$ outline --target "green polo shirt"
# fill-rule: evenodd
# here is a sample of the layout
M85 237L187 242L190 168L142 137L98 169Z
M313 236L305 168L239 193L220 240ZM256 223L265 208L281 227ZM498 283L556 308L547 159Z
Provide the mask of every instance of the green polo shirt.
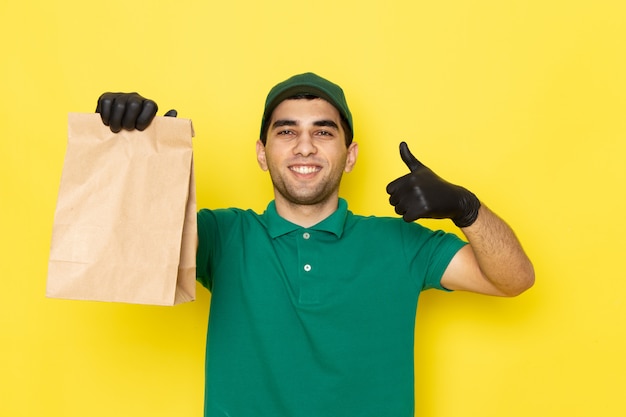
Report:
M310 228L303 228L280 218L272 201L263 214L237 209L201 210L198 214L199 245L197 258L198 280L212 292L207 344L205 417L327 417L336 416L359 417L413 417L414 387L413 368L415 315L420 291L431 288L441 289L440 279L452 257L465 243L454 235L428 229L416 223L407 223L398 218L358 216L348 210L346 200L340 199L338 210L322 222Z

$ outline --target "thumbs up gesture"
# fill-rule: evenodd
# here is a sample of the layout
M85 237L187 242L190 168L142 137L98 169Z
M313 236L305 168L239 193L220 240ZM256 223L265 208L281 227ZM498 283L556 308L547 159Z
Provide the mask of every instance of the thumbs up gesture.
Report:
M459 227L468 227L476 220L480 206L480 202L474 194L462 187L450 183L441 178L415 158L410 151L406 142L401 142L400 147L400 156L409 169L409 173L389 183L386 190L390 196L389 200L391 205L395 207L396 214L402 215L405 222L411 222L421 218L427 218L440 219L449 218Z

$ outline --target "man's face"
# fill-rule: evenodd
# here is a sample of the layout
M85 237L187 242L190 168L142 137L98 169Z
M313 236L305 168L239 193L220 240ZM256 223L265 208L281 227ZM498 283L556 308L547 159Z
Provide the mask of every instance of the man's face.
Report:
M346 150L345 137L339 113L335 107L323 99L296 99L284 101L277 106L269 123L266 145L257 141L257 158L262 170L269 170L273 184L277 203L304 205L322 204L337 198L339 186L343 172L350 172L355 164L358 147L354 142Z

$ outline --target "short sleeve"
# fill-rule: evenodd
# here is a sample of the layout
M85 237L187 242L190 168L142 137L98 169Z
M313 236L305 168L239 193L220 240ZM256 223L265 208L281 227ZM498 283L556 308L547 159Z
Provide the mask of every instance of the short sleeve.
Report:
M454 234L438 230L434 231L416 223L410 223L404 230L405 251L408 259L410 272L412 276L421 277L422 290L435 289L450 291L441 285L441 279L451 260L461 248L467 244L467 243Z
M197 214L198 236L198 247L196 257L196 269L197 281L210 290L211 288L211 276L209 262L211 258L211 252L214 247L213 242L213 236L215 236L216 220L212 211L207 209L202 209Z

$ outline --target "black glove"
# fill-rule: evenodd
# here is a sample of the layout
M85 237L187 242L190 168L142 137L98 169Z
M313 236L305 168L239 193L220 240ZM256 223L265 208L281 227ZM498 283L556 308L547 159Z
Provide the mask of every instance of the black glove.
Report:
M402 142L400 146L400 154L402 159L412 172L395 180L388 184L387 191L390 195L389 201L395 208L396 213L403 216L405 222L411 222L421 218L431 218L438 219L449 218L459 227L468 227L476 220L480 206L480 202L474 194L462 187L450 183L442 179L416 159L411 153L406 143Z
M130 130L136 129L141 131L148 127L154 118L158 110L158 106L153 100L147 99L136 93L112 93L108 92L101 95L98 100L96 112L100 114L102 120L105 125L109 126L112 132L117 133L123 129ZM170 110L164 115L174 117L178 116L176 110Z

